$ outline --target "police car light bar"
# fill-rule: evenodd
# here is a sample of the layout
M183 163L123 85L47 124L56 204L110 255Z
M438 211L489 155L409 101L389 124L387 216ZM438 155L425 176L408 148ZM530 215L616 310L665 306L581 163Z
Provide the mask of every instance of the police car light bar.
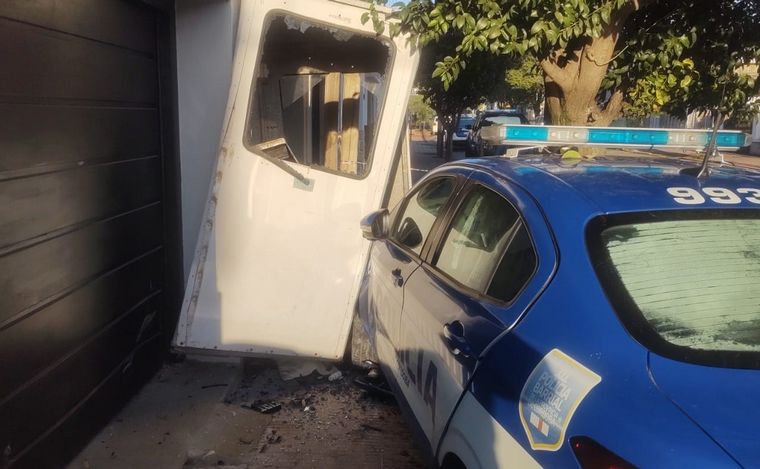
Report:
M491 145L542 146L583 145L615 147L670 148L705 150L711 136L712 130L612 127L554 126L523 125L493 125L481 128L481 138ZM751 144L750 135L737 131L722 131L717 132L717 149L725 151L735 150Z

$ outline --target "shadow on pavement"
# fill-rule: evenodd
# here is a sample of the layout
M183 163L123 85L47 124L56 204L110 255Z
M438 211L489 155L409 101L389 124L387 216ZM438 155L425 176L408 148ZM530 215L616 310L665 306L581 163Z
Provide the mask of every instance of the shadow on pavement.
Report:
M427 172L444 163L443 159L436 156L436 142L434 138L427 140L412 140L411 145L411 162L412 180L414 184L421 179ZM454 150L452 161L464 159L464 150Z

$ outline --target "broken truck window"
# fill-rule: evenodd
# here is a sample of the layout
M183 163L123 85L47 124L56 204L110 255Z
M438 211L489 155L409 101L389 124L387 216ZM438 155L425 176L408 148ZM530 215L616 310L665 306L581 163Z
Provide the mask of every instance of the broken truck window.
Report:
M253 81L246 128L245 143L247 147L268 157L297 163L355 177L362 177L368 173L386 84L386 71L389 67L391 44L378 39L311 23L292 16L279 14L268 20L262 47L261 61L257 65Z

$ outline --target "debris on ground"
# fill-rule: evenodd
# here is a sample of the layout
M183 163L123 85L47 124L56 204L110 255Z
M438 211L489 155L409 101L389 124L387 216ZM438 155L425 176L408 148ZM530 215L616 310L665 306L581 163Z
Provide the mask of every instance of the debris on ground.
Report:
M325 379L318 372L286 382L273 378L271 369L247 369L250 378L241 379L241 386L249 395L239 397L251 399L263 395L283 403L282 409L273 416L268 428L276 431L275 435L280 438L276 444L270 444L271 433L267 432L259 441L258 451L253 459L248 461L251 467L267 469L292 468L377 468L380 460L382 467L413 469L425 467L422 459L413 445L413 440L394 399L374 388L387 389L381 374L370 380L366 374L378 366L373 364L363 369L340 369L340 379ZM372 388L366 390L354 384L357 377L372 383Z
M333 382L342 379L343 376L341 371L339 370L334 373L328 376L328 381Z
M248 404L242 404L241 407L254 410L263 414L269 414L274 413L280 410L282 406L278 403L272 401L266 402L258 400Z
M322 360L312 359L307 359L300 357L278 357L275 361L282 381L289 381L295 379L312 375L316 373L323 376L328 376L333 374L336 370L335 366L330 362Z
M225 387L229 385L226 383L217 383L215 384L209 384L201 386L201 389L207 389L221 387Z
M257 453L262 453L267 449L269 445L280 443L282 436L278 434L276 430L271 428L267 428L261 440L257 449Z
M212 465L217 463L219 460L215 451L213 450L192 450L187 453L185 462L183 467L188 468L193 467L193 468Z
M376 378L372 379L366 376L358 377L353 380L355 384L366 391L375 395L388 398L392 398L393 394L388 384L384 380Z
M355 378L371 382L375 387L382 387L382 377L368 378L376 366L332 368L327 374L317 371L285 381L273 360L245 359L235 366L189 360L164 366L160 373L72 464L68 469L81 469L86 465L96 468L129 469L136 467L157 467L171 469L281 469L338 468L375 469L380 468L419 469L425 466L413 444L411 435L393 398L355 384ZM277 410L271 413L249 412L258 405ZM214 386L207 390L197 391L205 386ZM215 386L226 382L228 387Z

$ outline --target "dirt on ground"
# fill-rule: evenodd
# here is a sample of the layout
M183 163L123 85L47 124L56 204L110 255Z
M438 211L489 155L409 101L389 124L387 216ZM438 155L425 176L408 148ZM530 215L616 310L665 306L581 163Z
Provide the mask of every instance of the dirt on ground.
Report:
M268 360L246 360L239 363L211 363L192 360L169 363L81 453L68 467L72 469L106 469L147 468L173 469L326 468L422 468L424 464L395 400L381 394L367 391L355 384L354 379L365 374L363 370L329 368L329 374L312 373L305 377L283 380L275 363ZM263 413L256 409L258 404L275 405L274 413Z
M327 376L314 373L306 377L285 381L281 380L276 369L263 362L248 362L238 389L227 398L234 405L276 404L282 407L272 414L271 422L255 446L249 467L262 468L422 468L424 463L411 443L412 439L393 398L366 391L355 384L354 379L364 373L353 369L338 370Z

